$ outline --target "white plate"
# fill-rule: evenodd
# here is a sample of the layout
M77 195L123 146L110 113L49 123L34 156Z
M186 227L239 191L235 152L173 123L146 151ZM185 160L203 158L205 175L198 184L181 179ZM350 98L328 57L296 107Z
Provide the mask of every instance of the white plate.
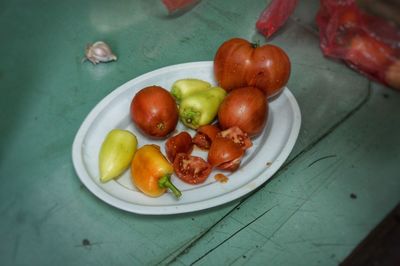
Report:
M205 183L198 185L185 184L174 175L170 179L182 192L181 199L175 199L171 193L167 193L157 198L152 198L144 195L135 188L130 179L130 171L128 170L119 178L102 185L99 180L98 156L101 145L105 137L110 130L117 128L131 130L138 138L139 146L150 143L158 144L165 154L164 146L165 140L152 140L140 133L130 120L129 109L131 101L136 92L147 86L156 85L169 89L174 81L184 78L196 78L208 81L215 85L213 73L213 65L212 61L179 64L166 67L147 73L127 82L115 90L98 103L86 118L78 131L73 144L72 153L73 163L77 174L84 185L100 199L115 207L134 213L159 215L191 212L216 206L236 199L252 191L269 179L280 168L293 148L299 132L301 121L300 109L293 95L287 88L277 97L270 102L270 111L267 124L262 134L253 140L253 146L247 151L239 169L232 173L218 171L214 170ZM225 183L220 183L214 179L215 173L223 173L230 179ZM178 122L177 131L186 130L193 136L195 132L186 128ZM206 153L197 149L193 153L206 159Z

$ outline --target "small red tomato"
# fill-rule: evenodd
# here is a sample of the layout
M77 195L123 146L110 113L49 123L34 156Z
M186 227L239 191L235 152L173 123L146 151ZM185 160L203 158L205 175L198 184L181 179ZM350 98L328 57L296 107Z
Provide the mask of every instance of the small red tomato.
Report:
M212 142L217 135L220 130L216 125L205 125L198 128L196 134L193 139L193 143L200 148L204 150L208 150L210 147Z
M133 97L130 108L131 118L138 128L146 134L153 137L160 138L165 137L174 130L178 122L179 115L178 114L178 109L175 101L171 94L164 88L157 86L150 86L142 89Z
M200 157L194 156L184 153L179 153L176 157L173 164L174 170L177 176L183 181L190 184L198 184L203 183L207 179L211 172L212 168L210 164Z
M232 127L220 132L219 135L220 136L222 137L231 139L234 143L238 144L244 150L248 149L249 148L253 145L251 140L246 133L242 131L239 127L235 126L233 127Z
M250 136L254 136L262 132L265 126L268 116L268 102L261 90L254 87L242 87L244 88L239 88L232 91L227 95L220 106L218 113L218 120L222 129L226 129L234 126L238 126L242 130Z
M193 149L193 145L192 138L188 132L184 131L176 135L172 137L171 137L166 141L165 146L167 156L170 162L174 162L174 160L177 154L182 153L190 154L191 153Z
M245 151L240 145L235 143L232 139L219 136L217 136L212 143L208 153L208 157L207 159L211 166L224 170L235 171L239 167L241 159L243 156Z

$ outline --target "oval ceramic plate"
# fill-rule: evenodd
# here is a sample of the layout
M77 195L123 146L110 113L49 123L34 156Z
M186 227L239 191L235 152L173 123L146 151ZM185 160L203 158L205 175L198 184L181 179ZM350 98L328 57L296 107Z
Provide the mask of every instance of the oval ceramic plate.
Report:
M153 140L140 133L131 121L129 112L131 100L138 91L146 86L155 85L170 89L174 81L184 78L196 78L208 81L215 85L213 74L213 65L212 61L180 64L166 67L147 73L129 81L116 89L96 105L86 118L78 131L73 144L72 153L73 163L77 174L85 186L100 199L115 207L134 213L160 215L190 212L213 207L236 199L252 191L269 179L282 165L291 151L295 143L299 132L301 121L300 111L297 103L291 92L286 87L281 94L270 102L270 111L267 124L263 132L257 138L253 139L253 146L246 152L239 169L232 173L214 170L205 183L198 185L185 184L174 175L170 179L182 192L182 198L176 199L171 193L167 193L157 198L151 198L138 191L131 182L129 169L117 179L104 184L99 181L98 156L101 145L107 134L111 130L117 128L129 130L136 135L140 146L151 143L158 144L165 155L164 140ZM216 181L214 177L218 173L222 173L228 177L228 181L224 183ZM195 132L178 123L176 131L186 130L193 136ZM206 158L208 153L195 148L193 154Z

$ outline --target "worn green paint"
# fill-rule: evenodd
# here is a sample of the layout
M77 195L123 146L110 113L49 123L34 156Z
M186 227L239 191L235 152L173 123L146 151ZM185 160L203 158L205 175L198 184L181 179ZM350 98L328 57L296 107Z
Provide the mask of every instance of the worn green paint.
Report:
M271 42L283 47L289 54L293 67L289 87L299 102L303 121L299 139L284 168L267 184L250 195L219 207L189 214L166 216L142 216L118 210L100 201L81 184L72 167L71 156L72 141L82 121L96 103L121 84L141 74L171 64L212 59L216 49L226 39L238 36L254 41L266 42L255 30L254 24L267 2L260 0L249 2L243 9L243 1L203 1L187 13L168 16L160 1L72 1L20 1L0 2L0 33L4 38L0 44L2 56L0 67L0 134L0 263L6 265L91 265L190 264L194 262L206 265L261 263L284 264L335 264L344 258L399 200L399 120L394 114L398 113L400 95L394 91L370 84L366 79L343 65L323 57L318 46L318 36L310 14L318 8L314 1L301 1L293 17ZM97 40L107 41L119 57L118 61L94 66L88 62L81 63L86 44ZM357 199L350 199L350 193L356 193Z

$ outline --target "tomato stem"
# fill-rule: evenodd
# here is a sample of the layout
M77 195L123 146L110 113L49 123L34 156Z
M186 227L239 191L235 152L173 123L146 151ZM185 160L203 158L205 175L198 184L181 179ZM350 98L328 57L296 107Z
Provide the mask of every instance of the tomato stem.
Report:
M160 122L162 123L157 124L157 126L156 126L159 130L163 130L165 127L164 123Z
M251 43L252 48L256 48L260 47L260 40L256 40L258 41Z
M170 180L170 176L169 175L165 175L158 180L158 184L160 188L167 188L171 190L176 197L177 198L179 198L182 194L180 190L176 187L173 184Z

